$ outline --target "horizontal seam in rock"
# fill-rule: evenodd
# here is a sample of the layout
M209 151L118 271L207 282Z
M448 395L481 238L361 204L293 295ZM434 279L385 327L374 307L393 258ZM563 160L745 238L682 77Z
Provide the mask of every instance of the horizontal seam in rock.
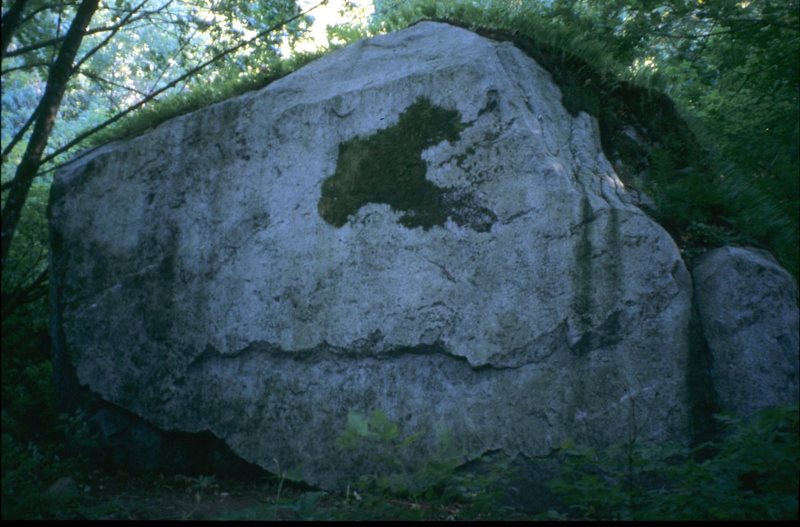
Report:
M502 225L508 225L520 218L536 212L538 210L534 208L530 208L513 214L503 221L498 221Z
M287 351L278 346L269 343L261 342L251 344L230 353L222 353L212 346L208 345L204 351L193 358L186 366L186 370L192 369L207 361L215 359L237 359L245 355L254 355L263 354L278 359L286 359L313 363L330 362L334 363L344 360L383 360L412 355L440 356L460 362L466 363L473 371L494 370L508 370L517 369L543 362L547 358L527 361L521 364L507 365L501 365L488 363L475 365L470 362L468 357L452 353L446 350L444 345L438 343L429 345L411 346L396 346L381 352L366 352L353 350L352 348L333 346L324 341L313 348L306 348L301 350Z

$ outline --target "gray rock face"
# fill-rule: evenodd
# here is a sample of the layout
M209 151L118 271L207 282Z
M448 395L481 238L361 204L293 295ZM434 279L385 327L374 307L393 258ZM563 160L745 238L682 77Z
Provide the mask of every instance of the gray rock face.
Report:
M800 366L800 312L798 308L798 289L793 277L767 252L749 248L725 247L708 252L693 269L696 300L706 340L712 355L712 380L719 402L724 409L746 417L765 407L780 405L797 405L800 400L798 378Z
M264 88L170 121L134 140L104 146L59 171L51 196L52 272L56 353L69 359L82 385L166 430L211 431L243 458L273 470L275 466L312 484L336 488L355 477L363 453L336 446L351 411L367 414L378 409L399 426L401 437L419 433L414 462L433 457L444 434L469 458L500 448L510 454L543 455L569 437L598 444L629 439L635 428L639 439L685 438L689 431L685 372L692 285L675 246L667 233L626 200L625 191L602 152L595 122L587 115L569 116L548 73L512 45L494 42L451 26L427 22L339 50Z
M65 503L74 500L80 495L80 491L75 481L72 477L61 477L48 487L44 494L45 499L54 503Z

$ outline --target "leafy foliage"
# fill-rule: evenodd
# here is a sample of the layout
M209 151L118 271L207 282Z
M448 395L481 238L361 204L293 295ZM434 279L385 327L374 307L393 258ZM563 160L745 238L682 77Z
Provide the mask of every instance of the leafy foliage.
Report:
M417 462L409 468L408 459L414 459L419 445L419 436L411 435L401 439L398 426L389 420L384 412L375 409L368 417L353 411L348 412L347 426L337 441L337 446L346 451L358 450L360 457L366 458L364 466L369 467L369 473L363 474L357 483L363 499L367 499L374 505L385 502L387 498L398 497L424 502L429 505L458 502L468 505L468 514L473 516L502 511L496 505L497 496L491 491L501 478L509 475L508 466L503 462L492 463L481 471L459 469L466 461L466 457L452 446L452 441L448 434L440 436L438 450L425 462Z
M49 442L20 442L20 434L14 433L15 425L7 422L8 416L4 409L3 414L2 453L2 511L3 519L56 519L73 517L75 510L77 496L71 496L66 500L52 500L44 490L58 478L73 475L84 470L88 463L84 453L96 444L81 413L58 416L55 426L49 430L54 434Z
M716 417L728 430L723 439L700 445L691 450L673 446L654 446L631 442L601 450L567 444L560 454L563 471L550 484L569 506L569 511L562 517L609 520L779 520L796 519L798 514L797 488L800 483L800 443L797 408L773 408L763 410L749 423L721 414ZM545 516L559 516L555 511Z
M110 31L101 31L121 24L127 14L134 13L133 17L104 45L78 68L64 100L53 136L55 145L63 145L79 132L99 123L169 81L245 38L293 15L297 8L295 0L259 0L252 2L233 0L214 0L207 2L187 2L180 0L149 0L141 4L122 0L102 7L95 16L82 48L88 50L102 43ZM41 7L41 11L23 23L14 35L14 44L3 62L3 111L13 118L3 122L3 143L5 147L31 113L42 92L55 44L40 46L60 36L74 12L75 3L65 2L48 6L41 2L32 2L30 10ZM224 66L212 71L203 80L190 78L173 92L182 92L205 85L210 81L228 81L260 71L279 56L278 47L283 40L296 38L307 28L309 19L303 18L286 26L283 31L268 34L249 48L237 51L226 59ZM5 163L17 163L21 152L18 148L3 158Z

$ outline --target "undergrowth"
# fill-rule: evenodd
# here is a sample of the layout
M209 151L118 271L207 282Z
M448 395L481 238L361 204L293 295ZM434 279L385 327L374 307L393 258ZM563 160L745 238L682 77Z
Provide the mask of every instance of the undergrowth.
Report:
M460 470L467 460L464 453L454 447L452 438L446 431L436 439L437 449L424 460L420 460L422 438L418 435L401 436L398 425L389 420L384 412L376 409L368 416L352 411L348 413L346 428L337 441L337 446L347 453L357 453L360 468L364 471L351 485L371 509L376 505L392 499L399 499L425 505L427 509L444 509L458 503L460 513L471 518L494 516L507 512L498 506L497 486L511 475L507 463L497 461L485 464L480 470Z
M766 408L748 423L726 415L714 416L726 430L721 439L701 444L692 449L667 445L655 446L629 442L602 449L568 445L559 454L562 464L561 474L551 482L551 486L564 500L568 507L566 511L552 510L540 516L544 518L609 520L789 520L798 518L798 489L800 485L800 441L798 435L798 412L796 408Z
M798 408L767 408L747 422L724 415L717 416L722 432L717 438L692 448L670 445L647 445L633 440L601 449L568 443L552 455L560 467L548 484L557 498L537 513L510 508L503 492L516 485L516 473L505 457L491 458L484 464L469 463L445 433L438 438L439 448L422 461L422 437L403 435L399 426L378 410L368 415L350 412L337 443L342 453L362 460L356 475L342 492L325 492L289 482L278 466L276 474L264 482L238 483L209 474L196 476L166 475L133 476L110 472L85 455L96 446L82 415L59 416L51 437L25 441L18 425L3 411L2 460L2 519L134 519L138 518L284 520L399 520L496 519L703 520L784 520L797 518L800 469L800 446ZM228 494L242 485L250 487L248 506L225 505ZM75 490L63 496L53 496L48 488L68 475ZM113 481L121 481L115 494L101 491ZM39 401L43 408L52 401Z

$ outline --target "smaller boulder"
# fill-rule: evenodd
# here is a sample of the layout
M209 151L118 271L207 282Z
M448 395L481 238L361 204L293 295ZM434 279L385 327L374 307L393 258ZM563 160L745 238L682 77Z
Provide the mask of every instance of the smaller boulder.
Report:
M709 252L700 259L693 271L696 301L704 334L712 359L712 380L718 401L723 410L731 412L741 417L749 417L762 408L780 405L797 405L799 400L800 340L800 311L798 307L798 289L794 278L766 251L749 248L722 247Z
M44 495L47 500L52 503L66 503L75 499L79 496L80 492L75 480L71 477L62 477L57 480L46 490Z

